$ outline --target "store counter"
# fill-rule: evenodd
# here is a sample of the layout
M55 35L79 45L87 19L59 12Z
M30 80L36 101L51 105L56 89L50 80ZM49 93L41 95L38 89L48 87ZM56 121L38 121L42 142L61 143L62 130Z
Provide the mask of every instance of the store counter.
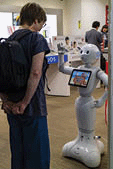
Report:
M69 65L72 67L77 67L82 64L83 64L81 59L79 55L79 53L69 53L69 57L68 55L69 61Z
M70 86L68 85L69 77L71 76L67 75L63 74L64 73L59 72L58 65L58 54L52 53L50 54L52 55L48 55L46 56L48 61L49 67L47 70L47 74L48 86L49 87L51 91L48 91L47 87L45 85L45 93L49 95L67 96L70 96ZM64 60L66 63L66 65L69 65L69 62L67 62L68 60L68 55L64 55Z

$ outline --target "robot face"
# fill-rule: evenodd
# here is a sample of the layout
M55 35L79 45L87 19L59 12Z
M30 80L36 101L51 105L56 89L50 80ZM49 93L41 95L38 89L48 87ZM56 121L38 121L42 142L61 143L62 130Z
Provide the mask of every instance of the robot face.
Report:
M95 63L96 60L99 59L100 55L100 52L97 46L92 44L87 44L83 46L80 51L80 56L83 62L87 64L91 64Z

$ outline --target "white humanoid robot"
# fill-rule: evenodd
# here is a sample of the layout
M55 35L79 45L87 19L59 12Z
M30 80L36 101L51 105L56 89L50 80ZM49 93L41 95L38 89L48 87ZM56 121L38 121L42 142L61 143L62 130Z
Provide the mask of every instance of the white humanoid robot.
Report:
M80 50L80 56L83 62L84 62L84 66L83 64L76 69L88 72L87 71L91 72L91 74L89 82L87 86L88 87L79 87L78 86L80 95L75 101L75 107L77 116L78 126L78 135L76 139L69 142L64 145L62 150L63 154L63 156L71 157L80 161L89 167L94 168L99 166L101 161L101 156L104 152L104 145L95 135L95 130L96 112L96 108L101 107L104 103L108 95L108 91L106 90L103 95L103 96L96 100L93 98L92 93L96 87L97 83L101 80L102 80L106 88L108 85L108 76L98 67L94 67L94 63L99 59L100 55L100 53L98 49L95 45L91 44L85 44ZM75 68L73 67L65 66L64 59L65 48L59 44L58 46L59 60L59 71L66 74L71 75L73 71Z

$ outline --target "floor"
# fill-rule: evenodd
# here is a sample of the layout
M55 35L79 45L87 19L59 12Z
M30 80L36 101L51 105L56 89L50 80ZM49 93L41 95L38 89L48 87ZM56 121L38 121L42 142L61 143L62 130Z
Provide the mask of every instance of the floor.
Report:
M51 153L51 169L87 169L88 167L76 160L68 158L63 157L62 154L62 148L64 144L76 138L76 137L78 133L76 115L74 108L74 104L75 100L79 95L77 88L72 87L71 90L71 96L69 97L51 96L47 96L48 119L48 124L50 141ZM8 126L6 116L3 112L4 111L0 110L0 169L10 169L10 156L9 137ZM107 127L105 124L105 118L104 111L105 113L104 104L101 108L97 109L96 128L95 130L97 135L101 136L101 141L103 141L105 148L104 154L101 159L101 163L99 167L97 168L102 169L107 169L108 167L108 163L107 142ZM99 98L103 93L104 92L104 88L102 87L100 88L95 90L93 94L94 98Z

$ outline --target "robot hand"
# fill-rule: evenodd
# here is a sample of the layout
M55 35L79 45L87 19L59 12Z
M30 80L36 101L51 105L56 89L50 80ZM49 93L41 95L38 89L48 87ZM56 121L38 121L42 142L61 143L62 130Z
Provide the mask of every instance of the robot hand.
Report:
M95 108L100 107L102 106L102 102L101 104L100 100L96 100L95 102L94 100L94 107L97 107Z
M66 50L62 43L60 44L61 43L57 44L58 52L59 56L60 54L63 55L66 53L64 52L68 52L67 48Z
M58 65L59 71L65 74L71 75L72 71L74 68L73 67L65 66L64 57L65 52L67 52L67 51L63 45L62 42L61 44L57 44L58 50Z
M102 106L107 98L108 94L108 91L105 91L104 95L100 98L98 100L94 101L94 107L98 108Z

